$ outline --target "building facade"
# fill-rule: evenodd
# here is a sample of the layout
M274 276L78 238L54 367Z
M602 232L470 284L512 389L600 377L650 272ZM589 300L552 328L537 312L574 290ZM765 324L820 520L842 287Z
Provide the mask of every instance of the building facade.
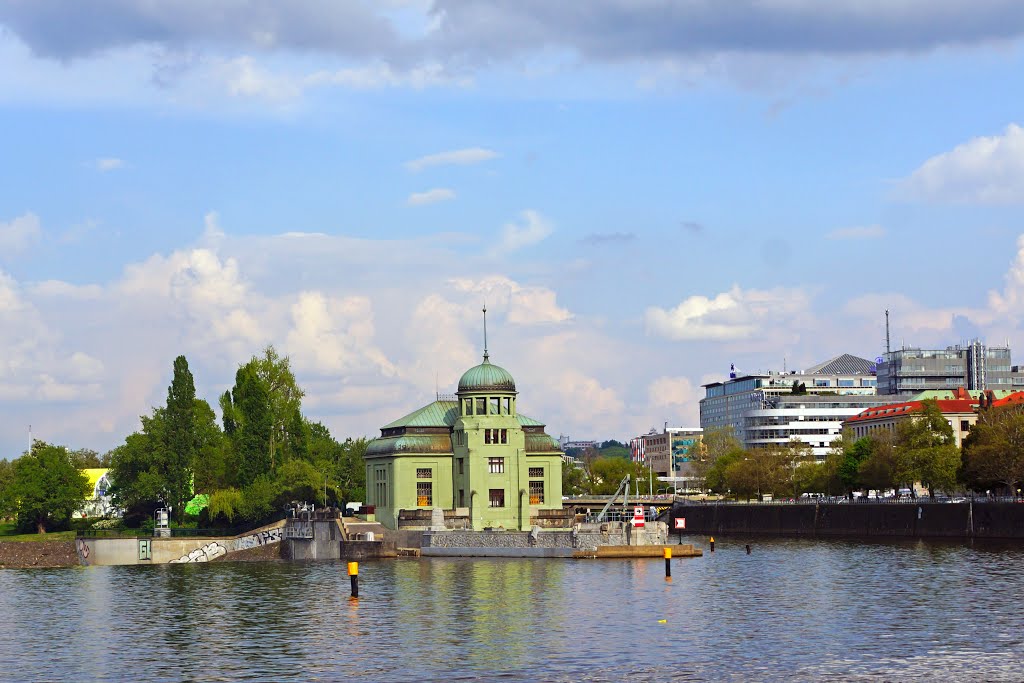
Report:
M843 421L870 407L887 403L892 399L876 396L875 363L847 353L799 372L751 374L740 375L732 371L728 380L704 385L706 396L700 402L701 428L705 430L731 427L745 448L762 448L774 445L787 445L793 437L807 444L817 460L823 460L831 448L831 442L841 434Z
M463 517L471 529L499 528L529 530L539 510L562 510L561 473L563 454L557 442L545 432L545 424L518 413L515 381L507 371L491 363L485 350L483 362L463 373L456 396L442 397L412 413L381 428L381 436L368 443L365 459L368 503L375 506L376 520L392 529L397 528L403 511L420 511L440 508L457 517Z
M1017 390L1024 388L1024 369L1012 364L1010 346L988 346L976 339L966 344L951 346L941 349L904 348L884 354L877 368L879 394L912 396L927 390L955 390L960 387L969 390Z
M935 400L944 417L951 425L957 447L961 447L970 430L977 422L982 393L986 394L989 404L994 407L1024 402L1024 392L993 392L970 391L961 388L951 394L944 396L945 392L935 392L938 396L931 396L929 391L919 395L908 401L891 403L870 408L846 420L843 425L845 430L855 439L871 436L881 430L894 431L901 422L912 419L914 414L922 410L924 400L929 399Z

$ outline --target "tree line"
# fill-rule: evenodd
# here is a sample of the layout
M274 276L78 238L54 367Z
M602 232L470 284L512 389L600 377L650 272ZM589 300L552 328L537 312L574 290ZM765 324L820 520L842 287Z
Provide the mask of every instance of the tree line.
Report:
M730 427L706 432L699 451L692 461L695 476L704 478L706 488L715 493L747 498L766 494L797 497L804 493L851 496L857 491L911 488L916 481L922 483L933 497L937 492L1009 490L1012 496L1024 480L1024 405L988 406L979 407L977 424L972 427L961 448L957 446L952 427L935 400L924 400L921 408L899 422L894 429L882 429L859 439L853 439L847 434L835 439L824 461L816 462L807 444L794 438L789 444L745 450Z
M365 473L363 459L367 443L364 438L336 441L323 424L306 419L301 412L304 393L297 383L288 357L281 357L271 345L238 368L233 387L220 395L221 423L207 401L196 397L194 378L184 355L176 357L165 403L141 418L141 429L128 436L123 443L102 457L92 450L73 451L37 441L30 451L13 462L0 461L0 516L15 516L19 527L41 531L64 524L88 493L87 479L78 471L84 467L109 466L113 504L125 511L125 524L135 527L152 519L156 508L169 507L176 524L232 525L241 522L257 523L270 517L291 500L316 501L324 505L365 498ZM206 508L198 512L186 507L197 494L205 495Z

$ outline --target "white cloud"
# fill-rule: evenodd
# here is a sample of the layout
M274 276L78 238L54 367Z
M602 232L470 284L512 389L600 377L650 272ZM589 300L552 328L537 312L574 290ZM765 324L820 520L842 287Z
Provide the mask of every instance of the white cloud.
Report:
M423 192L415 193L411 193L407 199L406 204L414 206L424 205L456 199L456 194L453 190L445 188L435 188Z
M834 229L825 236L829 239L838 240L880 239L886 235L885 229L879 225L870 225L866 226L859 226Z
M526 325L567 322L573 315L566 309L557 305L555 292L547 288L539 286L524 286L504 276L496 275L476 280L465 278L455 278L450 281L457 291L481 294L481 300L487 303L491 310L505 310L509 324Z
M396 369L380 350L373 345L374 329L372 305L368 297L354 296L331 300L319 291L305 291L291 307L292 328L287 334L285 350L294 356L296 367L320 375L351 375L372 367L380 376L389 377L395 375Z
M104 158L99 158L94 161L93 164L97 171L107 172L119 169L125 166L125 161L119 158L111 157Z
M499 157L498 153L493 150L477 147L443 152L425 156L409 161L404 164L407 170L414 172L418 172L430 167L444 165L469 165L483 162Z
M527 209L521 212L522 223L509 222L503 226L500 243L492 250L492 255L499 255L538 243L550 235L553 229L547 220L536 211Z
M28 212L7 222L0 222L0 255L5 254L20 253L40 239L42 232L39 219L34 213Z
M703 397L700 387L695 386L689 378L681 376L660 376L652 381L648 386L648 403L652 416L662 416L662 421L668 421L670 426L699 426L699 401Z
M388 63L377 63L360 67L351 67L330 71L320 71L310 74L303 79L303 85L307 87L330 86L339 86L363 90L372 89L405 87L420 90L430 87L447 86L467 87L473 84L472 77L452 75L441 63L432 62L417 66L405 71L396 70Z
M667 310L659 307L649 307L644 315L648 334L678 341L713 340L732 340L745 339L764 334L764 327L784 326L791 320L808 309L810 300L806 292L799 289L777 288L769 290L742 290L738 285L726 292L721 293L712 298L699 295L690 296L675 307Z
M899 194L905 198L943 203L986 204L1024 204L1024 130L1019 125L1011 123L1002 135L973 138L949 151L930 158L899 184Z

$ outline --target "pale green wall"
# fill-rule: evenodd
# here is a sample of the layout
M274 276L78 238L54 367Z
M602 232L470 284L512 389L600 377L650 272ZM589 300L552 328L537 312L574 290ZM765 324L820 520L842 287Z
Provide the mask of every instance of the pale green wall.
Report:
M531 509L561 509L561 457L557 455L525 456L525 432L516 417L515 395L511 393L466 393L460 394L459 409L464 411L465 399L486 398L510 398L510 411L504 414L462 415L455 422L452 440L454 456L405 454L367 460L367 502L376 506L376 520L390 528L397 528L398 510L417 508L417 469L428 467L433 470L433 506L448 509L468 507L473 530L491 527L526 530L530 528ZM529 467L542 467L544 471L544 503L530 506ZM386 502L379 499L374 471L382 467L387 473ZM506 431L506 443L485 443L486 429ZM504 507L490 507L490 489L504 490ZM489 458L503 458L504 472L490 473ZM463 461L462 473L457 470L460 457ZM460 489L464 492L462 505L459 498Z

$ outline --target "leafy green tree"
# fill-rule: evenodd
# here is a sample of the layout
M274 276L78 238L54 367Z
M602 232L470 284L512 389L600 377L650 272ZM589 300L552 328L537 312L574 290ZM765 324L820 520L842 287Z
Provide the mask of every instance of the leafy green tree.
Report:
M275 500L278 494L277 487L267 474L261 474L249 485L242 489L242 499L238 511L240 516L245 520L252 523L257 523L268 519L275 510Z
M601 495L613 495L627 473L634 479L638 478L641 474L641 466L631 460L617 457L598 457L591 465L591 489L594 494Z
M590 493L589 483L586 472L583 467L571 465L563 465L562 470L562 487L563 495L570 496L576 496Z
M125 510L127 519L151 517L153 512L164 498L167 487L165 473L165 460L163 456L163 436L165 429L164 408L155 408L151 416L141 416L142 430L128 436L123 444L113 449L111 456L111 481L110 494L115 505Z
M268 437L268 448L271 470L275 469L280 459L278 451L282 445L287 444L292 436L289 429L295 424L293 419L295 414L301 412L301 400L304 395L303 390L298 386L288 356L281 357L271 344L264 349L262 355L253 357L245 366L252 369L267 395L270 426Z
M870 437L863 437L855 441L850 441L845 435L833 441L830 457L837 461L837 474L846 495L852 497L852 492L862 487L860 467L872 454L873 443Z
M13 484L14 476L14 470L13 463L5 459L0 461L0 519L15 516L17 509L17 500L14 494Z
M194 403L193 420L193 429L197 442L198 449L193 467L194 475L194 491L206 493L233 486L237 476L237 463L228 438L217 426L215 412L205 400L196 399Z
M103 468L109 466L109 453L101 457L95 450L85 448L70 451L70 455L73 461L79 469L96 468Z
M899 483L911 484L916 481L927 483L930 496L934 497L936 489L950 491L955 485L961 458L955 443L952 427L943 414L935 399L922 400L922 407L897 425L895 441L896 461L895 480Z
M172 383L168 388L162 444L166 499L172 511L180 519L184 518L186 502L192 497L193 469L200 452L200 443L195 428L195 392L194 379L185 357L180 355L174 359Z
M721 494L731 490L729 479L727 475L729 468L738 462L740 462L747 458L747 451L740 449L738 450L731 450L717 457L706 471L705 480L705 484L706 488L713 492Z
M881 430L868 437L870 444L870 455L861 461L858 467L858 480L865 489L883 490L893 488L896 481L896 474L898 465L895 444L895 434L889 430Z
M239 422L235 432L233 441L238 462L238 483L244 488L250 485L260 476L272 473L272 462L270 452L272 425L269 398L266 388L257 375L254 368L248 364L239 368L236 374L235 386L232 392L232 399Z
M716 468L717 460L726 455L745 454L742 444L736 436L732 426L717 428L711 428L705 431L699 442L691 451L690 470L694 477L705 480L705 488L715 491L724 491L722 474L728 462Z
M275 503L279 509L292 501L313 501L326 506L325 487L337 498L337 492L330 484L325 474L319 471L311 463L300 460L291 460L279 466L276 482L276 496Z
M211 522L216 523L221 519L225 520L229 525L233 523L235 517L241 508L243 499L241 491L234 488L227 488L216 491L210 495L207 510L208 517Z
M24 529L33 528L41 535L53 526L67 523L72 513L81 507L90 491L87 477L81 473L66 448L35 441L30 452L17 460L13 466L12 494L17 501L17 515L19 527Z
M1017 404L979 410L979 418L964 441L962 452L963 473L964 481L975 490L985 490L1001 486L1007 487L1014 495L1018 485L1024 482L1024 407Z

